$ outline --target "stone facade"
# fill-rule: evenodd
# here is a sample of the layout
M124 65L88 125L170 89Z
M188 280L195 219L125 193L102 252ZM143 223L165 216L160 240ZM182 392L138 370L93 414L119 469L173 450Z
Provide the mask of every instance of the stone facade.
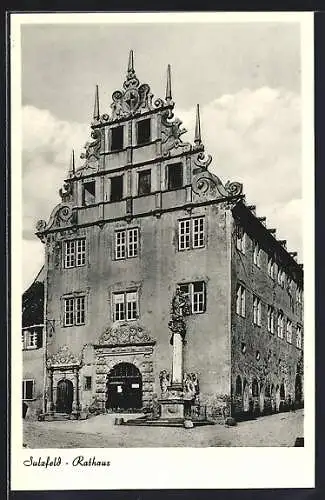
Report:
M54 412L57 404L57 387L61 380L69 380L73 386L73 407L75 411L86 411L95 406L99 412L109 410L106 381L116 366L134 366L142 382L142 409L148 411L154 408L160 395L159 373L171 370L172 349L168 327L171 314L171 301L177 287L182 286L194 295L194 285L199 283L203 291L191 313L186 318L186 335L183 352L184 373L195 373L200 383L196 403L212 419L228 416L235 407L234 381L238 375L251 386L253 377L264 383L261 366L267 351L272 349L272 378L271 383L276 387L284 381L287 394L292 394L292 381L301 351L264 334L263 339L252 326L250 312L242 322L236 317L236 283L241 279L250 290L257 275L250 262L251 254L247 252L244 272L234 247L234 229L237 218L236 212L251 213L245 202L240 183L224 183L208 170L213 158L205 154L201 139L199 109L197 111L194 144L181 141L184 133L180 120L174 117L169 67L165 99L154 99L147 84L140 84L133 67L133 56L131 52L127 74L122 90L113 92L111 114L100 114L98 92L96 91L91 141L86 144L81 166L77 168L73 156L68 176L60 193L62 202L55 207L48 222L39 220L36 233L45 244L45 305L48 371L47 392ZM255 217L258 230L252 225L249 230L262 242L266 250L280 247L286 253L285 266L298 284L301 280L302 270L274 237L270 245L268 230ZM116 317L116 294L136 293L136 314L130 319ZM116 231L123 231L127 239L130 229L138 234L136 254L117 257ZM73 320L67 325L66 303L75 304L82 295L84 302L84 317L78 324ZM67 263L67 247L72 248L80 238L86 241L81 265ZM258 292L268 302L273 287L264 277L260 277ZM181 221L188 221L189 242L181 249ZM194 242L195 220L200 219L202 240ZM145 173L150 181L144 194L141 190L140 179ZM244 337L247 344L247 355L243 357L240 350ZM281 306L288 298L280 291L277 299ZM262 361L257 363L252 353L259 349ZM149 135L141 140L144 126L149 129ZM117 133L120 142L117 148L114 142ZM178 168L176 182L172 173ZM246 278L247 267L249 271L249 284ZM239 406L243 407L243 393ZM114 189L121 190L119 197Z

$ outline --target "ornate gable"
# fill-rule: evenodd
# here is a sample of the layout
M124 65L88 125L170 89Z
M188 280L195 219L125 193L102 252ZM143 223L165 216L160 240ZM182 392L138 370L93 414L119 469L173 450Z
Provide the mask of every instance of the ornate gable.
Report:
M78 366L81 364L81 360L80 356L73 354L67 345L64 345L59 348L57 352L48 358L47 363L48 368L55 368L73 366Z
M124 323L114 323L105 330L100 336L98 341L98 345L128 345L138 344L151 343L155 342L146 328L138 323L133 322L130 324L126 322Z

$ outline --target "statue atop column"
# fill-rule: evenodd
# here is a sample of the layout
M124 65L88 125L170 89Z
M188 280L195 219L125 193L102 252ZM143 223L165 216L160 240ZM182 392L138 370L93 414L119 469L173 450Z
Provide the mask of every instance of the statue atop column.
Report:
M184 342L186 331L186 327L184 317L190 314L190 306L189 302L188 295L178 287L177 288L175 294L172 299L171 318L168 324L169 328L172 332L172 335L170 341L171 345L173 345L174 334L180 334Z

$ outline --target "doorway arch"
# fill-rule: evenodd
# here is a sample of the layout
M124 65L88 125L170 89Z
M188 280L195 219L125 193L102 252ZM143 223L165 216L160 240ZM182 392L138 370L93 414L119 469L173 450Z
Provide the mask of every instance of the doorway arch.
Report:
M244 381L243 400L243 410L245 413L249 412L250 407L249 386L246 380Z
M134 365L130 363L119 363L112 368L107 376L106 393L106 409L115 410L129 410L140 409L142 406L142 377L138 368Z
M264 412L264 405L265 393L265 389L263 384L262 383L260 387L259 400L259 410L261 414Z
M301 403L302 399L302 383L301 376L298 374L297 373L295 380L295 402L299 404Z
M277 384L275 396L275 408L276 412L279 412L280 408L281 397L280 392L280 388Z
M59 413L66 413L70 414L72 412L73 396L74 391L73 384L69 379L63 379L58 382L57 386L57 390L56 411Z

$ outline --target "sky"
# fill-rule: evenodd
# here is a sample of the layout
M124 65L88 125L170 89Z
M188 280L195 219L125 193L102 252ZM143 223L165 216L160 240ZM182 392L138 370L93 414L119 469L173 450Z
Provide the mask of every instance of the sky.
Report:
M182 137L184 141L193 141L194 116L196 103L200 103L202 135L206 150L213 158L210 170L217 174L224 183L228 180L242 182L248 203L257 205L257 216L267 216L267 227L277 228L277 238L288 240L288 251L298 251L298 260L302 260L301 119L300 72L300 28L298 23L287 22L229 23L202 24L139 24L25 25L21 28L23 147L22 155L23 177L23 283L24 290L35 278L44 260L44 246L34 235L37 219L47 219L55 205L60 201L58 192L67 173L72 147L76 152L78 157L90 135L90 123L92 115L95 85L99 85L100 113L109 112L112 92L121 88L125 77L129 50L134 49L136 73L141 82L149 84L155 96L164 97L167 64L171 64L173 98L176 104L175 115L181 118L188 133Z

